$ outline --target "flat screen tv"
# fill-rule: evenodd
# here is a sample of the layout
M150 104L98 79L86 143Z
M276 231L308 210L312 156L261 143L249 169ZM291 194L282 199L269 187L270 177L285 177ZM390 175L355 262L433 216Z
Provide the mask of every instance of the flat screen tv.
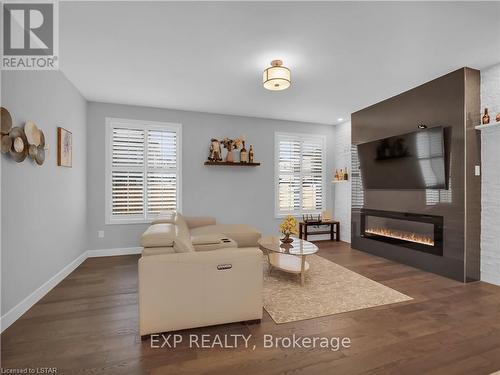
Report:
M364 189L380 189L395 190L406 189L410 190L425 189L447 189L447 183L445 161L443 127L436 127L360 144L357 147L363 185Z

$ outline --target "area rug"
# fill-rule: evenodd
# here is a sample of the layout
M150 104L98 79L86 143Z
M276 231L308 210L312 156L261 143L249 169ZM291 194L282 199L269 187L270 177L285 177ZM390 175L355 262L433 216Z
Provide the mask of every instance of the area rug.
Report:
M317 255L311 255L306 258L311 266L305 277L305 285L301 287L299 276L273 269L269 276L267 258L264 258L264 308L276 323L286 323L367 308L411 300L412 298L352 271Z

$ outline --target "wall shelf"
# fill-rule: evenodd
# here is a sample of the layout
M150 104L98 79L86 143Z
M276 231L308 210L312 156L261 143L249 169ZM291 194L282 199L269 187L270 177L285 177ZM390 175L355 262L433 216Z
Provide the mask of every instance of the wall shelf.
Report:
M476 130L482 130L492 128L500 128L500 122L495 122L497 123L493 123L484 125L480 125L475 127Z
M345 183L349 182L349 180L332 180L331 182L332 184Z
M206 161L205 160L204 165L215 166L242 166L251 167L260 166L261 163L259 162L248 163L234 162L226 162L222 161L218 162L210 161Z

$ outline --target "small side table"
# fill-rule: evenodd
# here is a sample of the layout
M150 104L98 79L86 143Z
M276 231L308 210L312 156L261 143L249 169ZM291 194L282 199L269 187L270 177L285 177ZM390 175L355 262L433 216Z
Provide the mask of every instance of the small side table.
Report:
M330 240L340 241L340 222L333 220L325 220L327 221L315 222L299 222L299 238L302 239L307 240L309 235L315 235L330 234ZM315 231L309 232L307 228L311 226L329 226L330 228L329 230L325 230Z

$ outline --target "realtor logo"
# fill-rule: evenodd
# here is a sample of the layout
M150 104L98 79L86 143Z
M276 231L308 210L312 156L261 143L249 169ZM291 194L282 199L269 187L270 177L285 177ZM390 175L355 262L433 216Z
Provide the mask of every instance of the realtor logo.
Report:
M2 65L2 69L23 70L50 70L59 68L57 62L58 32L58 11L57 2L45 2L20 3L18 2L3 2L2 7L3 32Z

